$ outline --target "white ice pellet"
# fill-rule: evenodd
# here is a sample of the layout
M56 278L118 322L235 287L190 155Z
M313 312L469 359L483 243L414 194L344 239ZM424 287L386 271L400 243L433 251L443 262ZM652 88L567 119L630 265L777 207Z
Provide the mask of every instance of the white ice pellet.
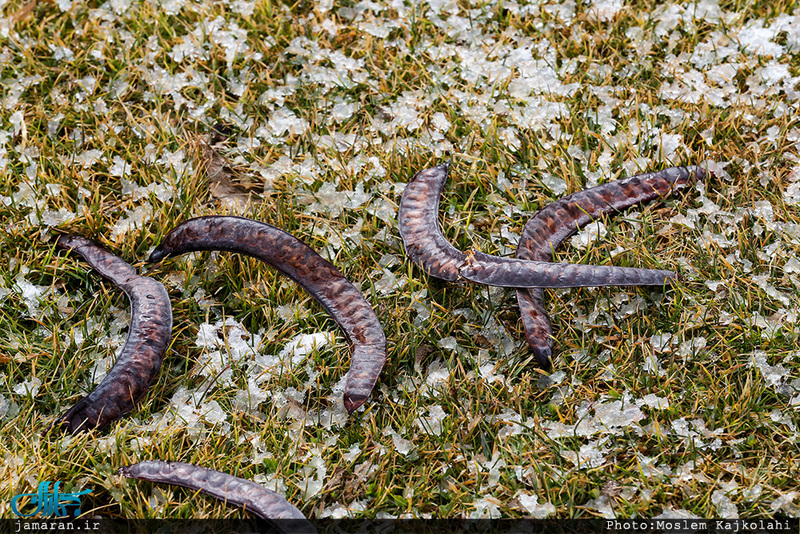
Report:
M296 336L286 344L279 354L280 358L286 361L290 359L294 366L307 357L312 351L320 349L334 342L334 337L332 333L328 332L322 332L311 334L301 334Z
M426 417L421 416L415 419L414 423L419 427L422 432L431 435L441 435L442 431L442 422L448 415L440 405L434 405L428 408L428 416Z
M623 0L592 0L588 12L589 18L605 22L613 20L616 16L623 8Z
M595 407L595 416L599 422L607 428L628 426L641 420L645 417L644 413L635 405L623 406L622 401L613 401Z
M645 372L652 374L656 376L662 377L666 375L666 370L661 366L661 362L656 355L652 353L645 354L645 359L644 363L642 367Z
M539 504L537 495L533 495L523 492L519 492L516 498L532 519L544 519L553 514L557 511L554 505L548 502L546 503Z
M22 395L29 395L34 398L38 393L42 382L38 377L34 377L15 385L12 390L15 394Z
M234 399L234 402L239 409L248 413L253 411L264 401L269 397L268 393L259 387L254 378L248 376L247 383L247 388L245 389L238 390Z
M50 210L45 210L41 212L41 216L39 218L39 223L43 226L49 228L55 227L75 219L77 216L74 212L62 207L56 211ZM35 216L35 211L30 214Z
M562 456L574 464L578 469L587 469L600 467L606 463L606 459L601 450L597 448L597 442L582 445L578 451L563 451Z
M738 519L739 517L737 506L732 501L725 493L724 491L716 490L712 493L711 500L712 504L714 504L716 511L716 516L725 519Z
M123 215L111 228L111 238L116 241L119 237L137 228L143 228L145 223L153 216L153 207L148 203L136 207L132 210L126 210Z
M74 162L83 168L87 168L90 167L103 159L103 152L98 149L90 149L92 150L87 150L81 153L75 157Z
M652 518L655 519L701 519L701 517L695 515L688 511L684 509L680 509L674 510L668 506L662 509L662 513Z
M404 456L408 456L414 449L413 443L411 441L404 438L395 433L391 435L394 447L396 451Z
M763 486L759 484L755 484L752 488L746 488L742 490L742 497L747 501L753 502L757 500L761 495L763 490Z
M476 500L471 504L475 509L474 511L470 512L468 517L471 519L496 519L502 516L500 509L500 501L492 497L484 497Z
M562 195L566 192L567 188L567 184L565 180L561 178L549 173L543 172L541 175L541 180L543 185L549 189L554 195L558 196Z
M374 284L375 289L382 295L388 295L404 287L408 282L406 278L399 278L394 273L385 268L380 271L383 275Z
M604 238L607 234L607 230L604 224L599 220L588 224L574 236L571 239L572 246L580 250L584 250L592 243L599 238Z
M655 334L650 337L650 343L652 347L655 352L665 352L669 350L671 344L675 344L674 335L670 333L665 333L661 334Z
M11 289L22 297L23 301L26 306L29 317L38 317L40 304L51 292L51 287L45 286L41 286L34 284L27 280L21 271L15 278Z
M761 375L769 386L774 387L781 385L783 381L789 377L789 370L785 367L781 365L772 366L767 361L768 354L764 351L756 351L751 354L749 363L751 367L755 367L759 369Z
M589 500L584 506L589 509L595 509L604 519L613 519L617 517L612 507L608 496L601 494L598 498Z
M763 28L763 20L757 19L749 23L738 32L737 38L740 45L744 52L750 52L760 56L771 56L776 59L781 57L785 52L784 47L771 40L778 38L778 33L771 28Z
M22 110L18 110L9 116L9 123L13 126L14 130L14 135L17 136L22 132L26 130L26 126Z
M348 450L347 452L343 454L343 459L349 463L355 460L359 456L361 452L361 448L357 444L353 444Z

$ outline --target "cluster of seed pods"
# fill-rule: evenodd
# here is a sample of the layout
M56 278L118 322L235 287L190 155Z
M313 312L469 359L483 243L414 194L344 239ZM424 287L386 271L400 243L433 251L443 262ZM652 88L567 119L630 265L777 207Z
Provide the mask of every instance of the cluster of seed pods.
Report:
M374 387L387 356L386 338L376 315L359 291L334 266L297 238L271 225L240 217L210 216L188 220L169 232L148 259L153 262L194 251L225 251L245 254L256 258L287 275L312 295L341 327L353 349L351 364L344 388L344 406L351 413L366 401ZM112 369L98 387L57 420L54 426L73 432L99 430L131 411L149 388L156 376L170 342L172 315L169 297L163 285L150 277L139 276L131 265L85 238L65 235L56 239L57 246L78 253L102 276L110 280L128 295L131 306L131 321L127 339ZM189 487L246 508L267 519L306 519L299 511L282 497L266 490L258 491L259 484L190 464L152 461L122 468L119 472L125 476ZM314 530L310 524L292 523L292 532L309 532Z
M617 212L637 204L663 198L706 173L698 167L677 167L616 181L570 195L540 210L524 227L515 258L504 258L473 251L461 252L444 239L438 220L439 201L449 172L449 162L417 173L405 188L399 208L399 228L407 255L430 275L449 281L467 280L488 285L517 288L517 296L528 341L540 366L550 368L553 343L552 327L544 307L542 288L624 285L662 285L676 280L676 274L670 271L604 266L552 263L552 250L583 226L604 215ZM334 266L297 238L271 225L241 217L209 216L187 220L168 233L149 258L150 263L194 251L226 251L253 256L288 276L312 295L340 326L352 347L351 365L345 385L344 406L351 413L365 402L373 390L387 357L387 342L377 316L359 291ZM59 418L53 426L73 433L101 429L131 411L154 381L170 342L172 319L169 297L163 285L150 277L140 276L132 266L83 237L61 235L55 245L80 254L94 270L124 291L131 302L131 320L128 337L113 367L98 387ZM291 532L316 532L300 511L282 497L253 482L198 466L179 462L147 461L118 469L119 475L196 489L268 519L296 520L282 525Z
M546 369L550 368L553 342L552 327L544 307L542 288L561 288L595 286L628 286L661 285L675 281L678 275L671 271L605 266L552 263L552 250L580 228L606 214L614 213L637 204L664 197L694 180L705 176L704 170L695 166L670 168L659 172L639 175L601 185L563 198L537 212L524 228L515 258L498 257L471 250L464 253L452 246L443 235L438 220L439 203L450 168L450 162L418 172L404 189L399 209L399 228L407 256L430 275L448 281L466 280L493 286L516 288L527 339L539 364Z

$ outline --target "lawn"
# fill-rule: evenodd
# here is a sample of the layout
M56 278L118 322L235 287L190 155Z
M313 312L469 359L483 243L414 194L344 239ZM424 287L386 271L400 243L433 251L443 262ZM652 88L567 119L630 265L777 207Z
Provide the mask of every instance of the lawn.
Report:
M280 492L309 517L759 517L800 515L800 349L800 59L800 18L789 1L659 3L619 0L504 2L463 1L319 2L164 0L89 2L0 0L0 402L0 517L11 518L10 500L46 481L62 481L62 491L91 490L82 509L87 516L160 518L244 517L248 514L193 491L124 479L114 471L132 462L156 458L189 462L257 481ZM555 253L558 261L678 270L683 280L673 288L598 288L545 291L556 337L553 372L539 370L526 344L513 290L437 282L405 257L396 221L401 191L415 172L453 158L441 206L443 233L458 247L511 257L522 228L537 210L563 195L618 178L679 165L700 164L713 174L671 198L626 212L570 239ZM238 213L292 232L336 265L361 291L377 313L389 341L389 360L366 406L348 417L340 396L351 352L335 321L297 285L259 261L229 253L197 253L150 266L143 261L169 230L191 216ZM154 385L133 412L99 433L70 436L47 431L54 420L101 381L128 333L129 307L125 294L92 272L81 258L55 251L51 238L65 232L87 236L165 284L173 302L172 344Z

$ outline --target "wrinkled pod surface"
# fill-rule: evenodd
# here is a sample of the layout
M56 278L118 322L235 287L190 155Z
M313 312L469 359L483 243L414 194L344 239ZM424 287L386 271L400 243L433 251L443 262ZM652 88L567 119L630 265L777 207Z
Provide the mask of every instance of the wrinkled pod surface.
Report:
M139 275L131 265L85 238L71 235L62 235L57 238L56 245L82 256L96 272L116 285L128 296L131 307L131 317L127 339L113 367L95 390L80 400L54 423L53 427L61 428L73 433L102 428L131 411L136 403L143 397L157 375L170 342L172 323L172 312L168 293L161 283L149 277Z
M705 170L696 166L669 168L658 172L642 174L604 184L563 197L537 212L525 226L521 234L515 256L520 259L544 262L552 261L552 251L581 228L605 215L614 214L636 205L664 198L695 180L705 178ZM553 350L553 335L551 323L544 306L542 288L517 289L517 297L527 340L539 364L545 369L550 369Z
M406 254L425 271L432 276L449 281L466 280L493 286L520 288L542 287L555 288L625 285L661 285L676 278L676 273L669 271L608 266L582 265L499 257L475 251L462 252L451 245L442 234L438 219L439 202L449 171L449 162L419 172L413 177L404 190L399 209L399 227Z
M155 460L150 460L119 468L117 473L126 477L157 483L174 485L200 491L222 501L245 509L264 519L276 521L275 525L281 532L292 533L317 533L316 529L299 510L278 493L265 488L257 483L214 470L187 463Z
M376 315L357 288L344 277L339 270L304 243L289 233L268 224L241 217L225 216L207 216L189 220L181 224L167 234L160 245L152 253L148 261L157 262L169 256L175 256L194 251L226 251L245 254L263 261L291 278L315 298L340 326L353 348L351 363L345 386L344 404L349 413L363 404L372 392L387 358L387 345L385 335Z

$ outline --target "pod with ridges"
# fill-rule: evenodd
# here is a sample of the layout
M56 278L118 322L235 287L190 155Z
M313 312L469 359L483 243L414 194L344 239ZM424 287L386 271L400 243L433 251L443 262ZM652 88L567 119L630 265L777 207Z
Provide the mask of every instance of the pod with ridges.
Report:
M86 238L70 235L62 235L57 238L56 246L80 254L96 272L116 285L128 296L131 307L131 316L128 336L113 367L97 387L58 419L53 426L61 428L73 433L103 428L132 410L134 406L144 395L157 375L170 342L172 323L172 311L168 293L162 284L152 278L138 275L133 267L120 258L108 252Z
M201 491L222 501L242 508L264 519L275 521L279 531L300 534L317 533L316 529L299 510L279 494L266 488L255 482L210 469L187 463L156 460L149 460L119 468L117 473L126 477L157 483L175 485Z
M449 162L418 172L407 185L402 196L398 215L400 232L407 255L430 275L449 281L465 280L493 286L521 288L543 287L558 288L616 285L662 285L676 278L676 274L670 271L606 266L566 264L498 257L475 251L462 252L451 245L442 234L438 219L439 202L449 171Z
M658 172L642 174L604 184L566 196L548 205L536 213L522 230L515 256L519 259L546 262L552 261L552 251L579 229L605 215L614 214L638 204L664 198L693 181L705 178L705 170L696 166L669 168ZM549 369L551 365L553 338L551 322L544 307L542 288L517 289L517 297L527 340L539 364L545 369Z
M387 357L387 345L385 335L376 315L359 290L343 276L339 270L304 243L289 233L268 224L241 217L225 216L207 216L188 220L170 231L150 256L149 261L156 262L168 257L195 251L227 251L245 254L259 259L290 277L315 298L340 326L353 348L351 363L345 386L344 405L351 413L364 403L373 390Z

